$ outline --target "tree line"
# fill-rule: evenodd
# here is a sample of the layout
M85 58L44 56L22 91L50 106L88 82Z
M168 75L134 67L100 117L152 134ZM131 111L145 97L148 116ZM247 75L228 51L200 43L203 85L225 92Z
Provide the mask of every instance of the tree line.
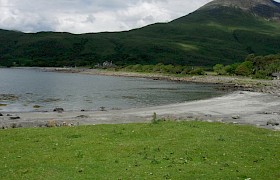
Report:
M204 75L206 71L213 71L219 75L228 75L249 76L254 78L263 79L271 78L273 73L280 72L280 54L275 54L263 56L257 56L252 54L247 56L247 57L244 61L240 63L236 63L228 65L220 64L216 64L213 68L181 65L176 65L159 63L154 65L149 64L145 64L125 65L121 66L121 65L114 67L114 70L119 71L119 70L124 71L151 73L176 74L174 75ZM6 61L1 61L0 57L0 66L10 67L13 66L45 66L60 67L65 65L70 67L77 66L88 66L89 62L85 63L81 63L73 62L68 60L66 64L65 60L61 62L52 60L44 61L37 61L39 62L19 58L17 59L5 57ZM92 65L88 67L95 67Z
M250 76L254 78L263 79L271 78L272 74L275 73L280 72L280 54L271 55L263 56L255 56L253 53L246 58L244 62L240 63L235 63L230 65L216 64L213 68L214 72L215 72L219 75L235 75L246 76Z
M136 72L145 73L161 73L165 74L186 75L205 75L207 71L214 71L218 75L229 75L246 76L259 79L267 79L271 78L273 73L280 72L280 54L269 55L263 56L256 56L253 54L247 56L247 58L242 62L228 65L220 64L216 64L213 68L205 67L198 67L178 65L170 65L172 64L166 65L161 63L154 65L144 65L140 64L123 66L117 66L113 68L113 70L120 71Z

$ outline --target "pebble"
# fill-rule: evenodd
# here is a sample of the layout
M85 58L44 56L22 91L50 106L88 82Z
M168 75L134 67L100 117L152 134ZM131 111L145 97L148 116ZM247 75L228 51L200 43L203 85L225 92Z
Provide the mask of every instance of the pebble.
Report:
M17 116L15 117L10 117L11 120L14 120L19 119L21 118Z
M53 111L56 112L61 113L65 110L62 108L55 108Z
M239 115L236 115L232 116L232 119L240 119L240 116Z
M280 124L277 120L273 119L272 119L268 121L267 122L267 126L271 125L272 126L279 126Z

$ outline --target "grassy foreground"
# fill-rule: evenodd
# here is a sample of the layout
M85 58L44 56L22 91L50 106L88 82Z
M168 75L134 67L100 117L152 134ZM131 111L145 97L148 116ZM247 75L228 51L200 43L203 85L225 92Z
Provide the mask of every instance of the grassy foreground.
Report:
M200 122L161 122L156 124L135 124L84 126L69 128L8 129L0 131L0 179L251 179L280 179L280 132L273 131L246 126L239 126L227 124Z

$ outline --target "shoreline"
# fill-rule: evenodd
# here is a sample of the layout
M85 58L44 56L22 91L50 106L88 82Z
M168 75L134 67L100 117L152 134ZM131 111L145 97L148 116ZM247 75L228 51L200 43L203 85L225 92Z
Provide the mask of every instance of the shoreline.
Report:
M87 111L83 112L79 111L65 112L37 112L15 113L10 116L5 115L0 116L0 128L4 129L9 128L49 127L70 126L106 124L144 123L151 123L155 112L157 119L161 119L179 121L202 121L213 122L230 123L242 125L250 125L273 130L280 130L280 97L273 95L261 93L244 91L237 91L223 96L205 100L201 100L175 104L165 105L152 107L121 110L95 111Z
M29 127L45 127L68 126L106 124L141 123L150 123L155 112L158 119L175 120L189 120L215 122L229 123L250 125L275 130L280 130L280 94L279 81L259 80L254 80L247 78L231 77L209 76L178 77L155 74L148 74L119 72L91 69L79 69L73 72L71 68L58 68L40 68L40 70L53 72L76 73L94 75L116 76L127 77L150 78L157 80L168 80L181 82L204 83L222 84L226 90L235 90L223 96L204 100L192 101L184 103L173 104L151 107L120 110L98 111L77 111L57 113L58 112L35 112L9 113L12 115L3 114L0 118L0 128L4 129L8 128Z
M41 70L51 72L71 73L75 73L91 75L113 76L120 77L127 77L142 78L146 78L156 80L165 80L179 82L201 83L204 84L220 84L224 90L230 90L230 92L240 90L238 91L243 91L258 92L271 94L280 96L280 80L275 80L253 79L248 77L234 76L217 76L211 75L195 76L191 76L185 75L187 76L178 77L174 75L169 75L157 73L142 73L136 72L114 71L98 69L78 68L40 68Z

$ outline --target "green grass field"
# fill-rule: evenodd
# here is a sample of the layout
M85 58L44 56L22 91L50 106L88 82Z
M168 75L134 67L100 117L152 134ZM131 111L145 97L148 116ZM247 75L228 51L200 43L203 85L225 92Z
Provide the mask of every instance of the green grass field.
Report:
M157 124L135 124L84 126L69 128L37 128L0 130L0 179L106 179L244 179L260 179L271 180L280 179L280 132L268 130L247 126L240 126L228 124L200 122L161 122Z

